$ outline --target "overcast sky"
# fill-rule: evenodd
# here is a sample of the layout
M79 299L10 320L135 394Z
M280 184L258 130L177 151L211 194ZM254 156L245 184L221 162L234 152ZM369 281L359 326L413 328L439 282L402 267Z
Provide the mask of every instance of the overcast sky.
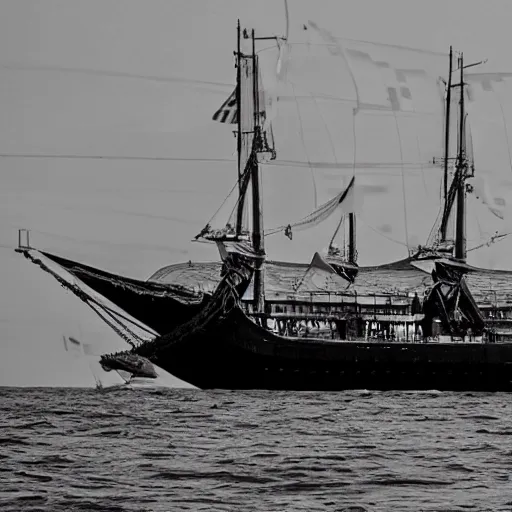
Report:
M233 183L235 146L230 130L211 121L211 115L231 91L234 83L233 55L237 17L262 35L285 34L284 2L273 0L0 0L0 242L1 246L0 339L14 346L29 338L43 344L58 333L61 325L82 321L86 332L90 324L81 304L71 306L63 290L13 251L19 226L33 229L31 243L106 269L139 278L146 278L160 266L184 260L217 258L216 251L189 242L216 209ZM512 71L510 23L512 4L509 0L289 0L291 24L295 27L312 19L338 36L446 51L450 45L463 50L468 61L489 58L488 68ZM141 159L74 159L13 157L7 155L40 155L125 156ZM217 159L221 162L196 162L189 158ZM390 251L389 259L406 256ZM505 267L507 258L499 258L498 266Z

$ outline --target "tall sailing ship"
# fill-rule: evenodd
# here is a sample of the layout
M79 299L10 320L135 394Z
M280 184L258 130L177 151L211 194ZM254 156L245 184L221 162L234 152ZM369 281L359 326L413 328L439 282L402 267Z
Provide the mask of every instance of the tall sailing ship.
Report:
M236 56L237 86L214 116L217 121L236 125L238 168L236 185L218 213L194 239L217 245L222 259L217 263L170 265L143 282L109 273L35 249L20 240L19 251L46 270L98 312L133 348L131 352L103 356L105 368L135 368L140 358L146 358L180 378L201 388L332 389L362 388L391 389L512 389L512 272L481 269L467 263L468 211L478 211L482 245L495 243L506 234L481 226L505 222L506 204L490 192L490 184L510 187L510 169L478 169L474 157L483 147L477 125L486 108L485 92L506 82L507 73L465 73L477 63L465 64L461 52L455 59L450 48L448 73L438 70L441 56L428 53L421 68L417 52L393 49L394 63L387 46L341 41L311 21L300 28L305 40L293 43L287 37L258 37L239 26ZM400 224L408 256L401 260L370 267L358 266L358 250L386 252L386 243L369 245L364 234L373 229L368 219L381 222L380 230L394 244L393 227ZM272 242L282 233L290 244L298 242L312 251L310 265L268 260ZM307 192L292 194L277 186L276 165L286 166ZM273 218L284 221L275 228L264 228L263 196L274 193ZM379 203L389 190L401 193L401 201ZM317 228L331 230L322 251ZM274 42L272 48L257 48L261 40ZM133 326L146 331L147 337L135 336ZM294 157L299 147L303 160ZM305 172L312 181L306 185Z

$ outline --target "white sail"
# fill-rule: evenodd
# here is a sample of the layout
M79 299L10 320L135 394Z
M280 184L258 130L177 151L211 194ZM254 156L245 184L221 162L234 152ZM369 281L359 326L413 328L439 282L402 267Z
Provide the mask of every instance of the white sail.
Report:
M360 256L371 255L369 260L374 261L375 245L386 246L382 253L383 261L407 256L409 248L424 243L439 212L442 168L432 162L443 155L443 87L437 72L447 68L447 56L425 55L406 49L399 49L361 43L340 41L311 22L287 46L286 74L279 88L277 115L272 122L277 158L263 170L266 226L284 225L305 217L340 193L355 174L360 198L364 196L364 206L358 224L358 243ZM297 249L306 238L295 237L293 247L285 240L272 237L266 245L283 257L297 256ZM317 247L326 245L339 217L307 234L308 246L314 240ZM275 62L276 56L266 52L269 61Z
M509 241L494 246L490 244L495 236L512 232L512 158L511 154L512 104L512 76L508 73L475 73L466 75L467 91L467 107L475 169L475 178L467 182L473 186L473 193L468 194L467 221L469 261L482 266L502 267L507 264L503 256L508 251ZM477 248L473 253L472 248Z
M271 88L278 91L276 115L272 120L277 158L263 169L266 226L282 226L304 218L335 198L355 174L359 198L365 200L357 222L357 244L362 263L381 263L405 256L418 245L424 245L440 222L444 184L445 87L448 73L448 55L399 47L338 39L312 21L290 36L288 43L274 52L260 53L273 68L277 60L282 71ZM487 243L497 235L512 232L510 218L512 183L512 159L510 147L512 130L512 73L480 73L474 68L466 71L465 103L467 112L465 145L470 163L475 165L475 178L468 180L474 191L467 196L467 219L466 234L470 262L493 267L497 262L489 257ZM275 257L296 259L300 253L303 260L310 256L306 249L301 253L301 246L324 246L340 217L313 228L306 235L294 237L293 243L281 237L270 237L266 245ZM459 134L459 71L454 70L451 109L448 187L454 174ZM447 238L455 238L455 216L452 212L447 227Z
M444 197L445 98L449 55L394 46L339 39L312 21L291 32L286 40L276 39L276 46L258 51L260 73L258 86L264 132L271 135L278 157L270 162L261 161L266 234L276 233L276 227L292 225L308 226L302 220L315 219L307 233L289 240L280 236L267 237L267 253L277 259L305 260L310 258L310 247L320 248L326 245L344 212L325 215L324 207L334 201L354 177L358 201L357 244L361 263L376 264L402 258L430 240L439 227ZM474 191L468 196L467 244L474 252L497 234L506 231L509 205L506 196L512 186L512 159L509 148L508 126L510 114L510 75L501 73L466 73L465 101L468 114L465 145L471 165L475 164L476 174L470 182ZM460 76L455 69L452 79L448 187L454 174L458 144L459 90L456 86ZM242 87L242 110L248 114L241 130L250 132L253 121L253 81L251 76ZM250 133L243 140L241 160L247 162L252 142ZM455 220L454 209L447 225L447 239L454 239ZM241 69L248 77L252 72L252 60L248 58ZM249 208L249 194L245 204Z

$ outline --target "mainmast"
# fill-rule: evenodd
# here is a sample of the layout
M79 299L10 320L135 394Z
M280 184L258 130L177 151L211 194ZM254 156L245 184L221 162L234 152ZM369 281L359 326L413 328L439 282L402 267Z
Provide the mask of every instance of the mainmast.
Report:
M445 127L445 145L444 168L444 201L446 205L448 197L448 168L449 156L450 128L450 117L451 99L452 77L452 73L453 53L452 46L450 46L449 61L449 71L446 94L446 104ZM446 236L446 226L444 226L441 233L441 240L445 242Z
M259 313L264 313L264 273L263 264L265 252L264 247L263 225L262 204L260 190L260 177L258 161L256 153L261 143L260 113L258 81L259 76L258 59L255 49L255 37L253 28L251 35L252 40L253 76L253 97L254 119L254 134L251 161L252 205L252 218L253 230L252 234L253 248L258 257L255 261L255 268L253 284L253 290L254 312Z
M465 215L465 186L467 162L466 163L465 138L465 125L464 84L464 76L463 53L461 53L459 58L460 78L460 96L459 105L460 109L459 118L459 133L457 167L457 198L456 221L456 229L455 250L454 255L456 259L466 260L466 255Z
M241 111L242 106L241 103L241 31L240 20L237 21L237 48L236 57L237 77L236 94L237 116L237 145L238 167L239 198L243 196L243 190L242 175L244 171L242 167L242 134ZM236 227L236 233L239 237L242 231L243 217L243 203L237 212Z

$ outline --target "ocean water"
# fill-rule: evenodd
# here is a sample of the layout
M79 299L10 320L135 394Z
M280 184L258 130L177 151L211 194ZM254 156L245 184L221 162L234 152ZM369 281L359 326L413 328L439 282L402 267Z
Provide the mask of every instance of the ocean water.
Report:
M512 394L368 392L316 393L166 390L112 391L4 388L0 390L0 511L107 511L111 512L218 511L499 511L512 511Z

